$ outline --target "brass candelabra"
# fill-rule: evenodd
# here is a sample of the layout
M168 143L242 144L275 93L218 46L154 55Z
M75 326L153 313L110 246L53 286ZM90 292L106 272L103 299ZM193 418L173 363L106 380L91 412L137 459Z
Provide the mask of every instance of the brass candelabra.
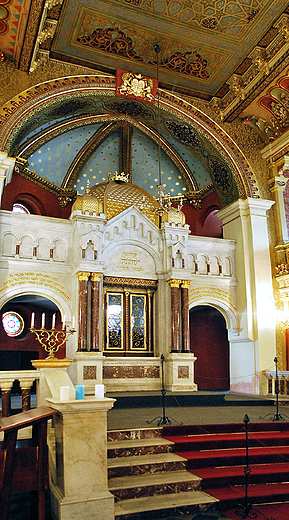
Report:
M46 329L44 325L45 323L45 318L43 313L42 318L42 325L40 329L36 329L34 326L34 316L32 316L30 331L35 334L37 339L41 345L48 354L47 359L57 359L55 354L59 349L66 341L68 337L76 332L75 327L69 328L63 323L62 325L62 329L59 330L55 328L55 315L53 315L52 321L52 325L51 329Z

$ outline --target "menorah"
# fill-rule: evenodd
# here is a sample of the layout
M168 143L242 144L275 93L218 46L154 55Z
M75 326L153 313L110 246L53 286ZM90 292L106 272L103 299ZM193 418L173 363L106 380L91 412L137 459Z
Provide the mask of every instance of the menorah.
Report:
M76 332L73 316L73 323L72 328L68 328L65 324L65 318L63 319L62 328L59 330L55 328L56 314L53 314L52 319L52 324L51 329L45 329L45 313L42 313L42 323L40 329L36 329L34 325L35 323L35 313L32 313L31 318L31 324L30 331L35 334L37 339L46 352L49 354L47 359L57 359L55 354L59 349L66 341L68 337Z

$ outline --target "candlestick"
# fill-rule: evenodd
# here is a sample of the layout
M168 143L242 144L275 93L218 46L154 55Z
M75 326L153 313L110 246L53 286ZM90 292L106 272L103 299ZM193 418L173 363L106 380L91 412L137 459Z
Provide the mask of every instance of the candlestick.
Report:
M84 385L76 385L75 388L75 398L78 399L84 399L85 395L85 389Z
M56 359L55 354L59 349L66 341L68 337L76 332L76 330L68 328L63 326L62 330L57 330L55 327L56 313L52 317L52 329L44 329L45 321L45 313L42 313L42 325L41 329L34 329L34 319L32 316L30 331L36 335L37 339L45 351L49 353L48 358L52 359Z
M60 401L67 401L69 400L70 388L69 386L60 386Z
M98 398L104 398L104 385L102 384L96 384L95 387L95 397Z

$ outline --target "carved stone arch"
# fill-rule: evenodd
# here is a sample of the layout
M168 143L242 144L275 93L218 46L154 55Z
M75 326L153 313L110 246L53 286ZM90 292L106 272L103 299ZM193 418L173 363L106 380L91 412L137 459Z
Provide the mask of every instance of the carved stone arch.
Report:
M115 89L114 77L100 77L88 75L80 78L76 76L49 81L30 88L18 95L1 107L0 116L2 123L0 130L0 140L2 144L2 150L7 152L12 157L18 153L18 147L25 134L29 135L29 127L26 121L40 120L42 113L47 115L54 109L56 104L60 106L64 101L74 100L76 95L79 100L91 100L92 96L98 96L101 101L105 95L111 96ZM259 198L258 188L254 174L251 167L240 149L225 131L211 118L190 103L167 91L160 90L160 109L163 114L169 113L173 121L180 121L189 128L195 128L203 139L209 136L210 142L229 169L236 184L239 199L248 197ZM105 116L101 114L96 115L91 113L83 119L82 115L75 116L71 114L72 118L61 125L63 131L88 124L96 123ZM143 132L147 129L154 134L153 123L150 128L147 121L141 122L139 118L115 114L105 114L106 121L113 123L130 119L136 126L139 121ZM43 135L39 134L39 141ZM52 131L51 127L47 132Z
M222 314L225 319L228 331L232 330L234 334L238 334L240 325L236 309L233 305L225 301L215 297L209 295L209 290L213 295L214 291L214 288L208 288L208 293L204 297L192 298L191 291L189 293L189 309L201 305L206 305L211 306L215 308Z

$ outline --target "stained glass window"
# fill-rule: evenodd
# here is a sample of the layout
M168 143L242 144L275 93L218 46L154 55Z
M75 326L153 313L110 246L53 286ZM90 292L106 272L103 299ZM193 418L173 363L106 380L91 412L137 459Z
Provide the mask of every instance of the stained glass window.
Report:
M146 350L146 295L135 295L131 294L131 350Z
M110 350L123 350L123 293L107 293L107 305L106 309L107 315L107 348Z
M22 317L17 313L13 312L7 312L2 315L2 321L3 327L5 331L8 336L13 337L17 336L21 334L24 328L24 321Z

